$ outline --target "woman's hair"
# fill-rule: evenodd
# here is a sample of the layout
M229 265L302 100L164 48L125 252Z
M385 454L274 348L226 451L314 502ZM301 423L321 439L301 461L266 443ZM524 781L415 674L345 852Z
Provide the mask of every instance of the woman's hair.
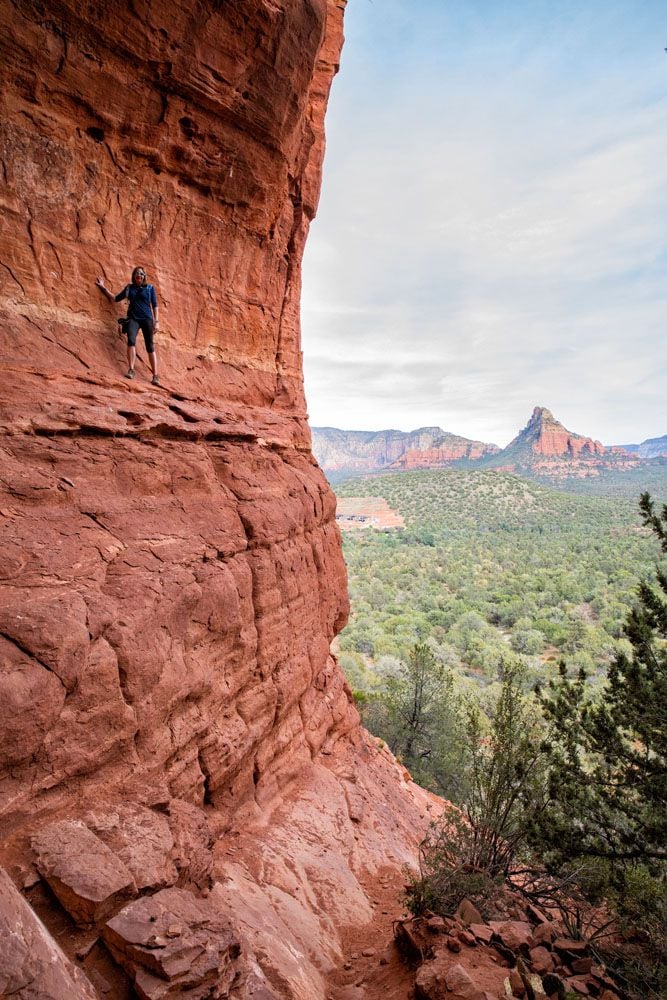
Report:
M135 278L139 273L143 278L142 283L144 286L147 282L147 278L146 273L144 268L140 266L136 266L133 270L131 276L132 284L134 284Z

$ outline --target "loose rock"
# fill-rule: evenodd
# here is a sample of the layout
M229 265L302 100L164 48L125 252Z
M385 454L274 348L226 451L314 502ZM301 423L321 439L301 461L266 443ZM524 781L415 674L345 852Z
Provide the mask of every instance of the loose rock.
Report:
M456 916L465 924L482 924L483 920L481 915L478 910L469 899L464 898L459 905L456 912Z
M102 921L136 893L135 883L129 869L82 821L64 820L45 827L32 837L31 843L36 859L36 866L64 907L79 925L86 926Z
M141 996L154 1000L178 995L187 990L197 990L196 998L224 997L231 984L243 971L240 940L213 896L206 900L196 897L187 890L171 888L129 904L103 928L102 935L111 953L132 978ZM183 930L178 936L169 936L169 930L177 923Z

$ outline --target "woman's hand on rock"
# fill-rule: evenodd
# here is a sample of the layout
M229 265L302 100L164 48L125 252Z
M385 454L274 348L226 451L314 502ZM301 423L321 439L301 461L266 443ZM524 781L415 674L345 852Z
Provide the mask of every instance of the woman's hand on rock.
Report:
M106 290L104 280L101 276L96 279L96 283L102 290Z

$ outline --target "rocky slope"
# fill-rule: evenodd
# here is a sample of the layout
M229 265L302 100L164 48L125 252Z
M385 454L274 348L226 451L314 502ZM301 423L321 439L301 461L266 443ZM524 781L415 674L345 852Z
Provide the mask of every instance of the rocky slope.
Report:
M386 471L417 468L443 467L456 462L479 459L499 452L497 446L475 441L446 432L438 427L426 427L410 432L386 430L376 432L356 431L345 431L333 428L312 428L313 450L322 468L328 473Z
M0 746L0 862L10 874L0 891L0 992L22 997L130 996L186 995L318 998L341 955L342 927L365 923L373 912L361 878L411 860L433 803L360 730L350 693L329 649L347 618L346 584L332 494L310 451L300 363L299 303L301 254L319 192L325 106L341 43L344 0L238 0L151 4L57 0L46 8L28 1L0 6L2 60L0 298L0 500L1 531L0 693L5 711ZM119 290L136 262L146 266L161 302L160 362L164 388L149 387L141 348L136 382L124 381L124 347L116 338L115 311L94 287L98 273ZM20 888L65 952L26 909Z

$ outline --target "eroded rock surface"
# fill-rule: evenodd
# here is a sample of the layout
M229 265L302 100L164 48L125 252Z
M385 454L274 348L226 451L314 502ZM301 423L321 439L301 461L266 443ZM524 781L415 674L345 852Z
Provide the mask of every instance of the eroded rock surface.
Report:
M342 0L255 0L143 7L117 2L104 7L63 1L42 16L38 4L3 5L0 18L5 78L0 154L6 183L0 251L0 357L4 370L0 400L0 488L2 571L0 694L12 709L0 756L0 813L18 827L37 809L66 809L75 788L85 810L130 798L147 806L177 798L225 811L266 801L326 744L358 724L349 693L329 654L329 644L348 612L333 497L309 450L300 358L299 303L301 253L318 197L326 100L342 39ZM161 301L160 358L165 389L147 387L141 360L135 383L123 381L124 351L115 334L116 313L93 283L100 272L119 289L138 260L147 266Z
M374 739L363 734L304 769L285 795L271 806L260 820L237 827L216 844L214 873L221 893L239 928L279 995L299 1000L339 995L329 985L344 962L345 944L360 939L355 928L369 926L368 936L377 948L391 944L391 923L384 939L379 928L383 920L379 900L387 873L394 872L391 904L398 916L402 911L400 897L406 865L412 866L427 823L439 815L441 802L413 784L387 750L378 748ZM407 1000L407 991L382 990L380 995ZM377 957L368 960L380 969Z
M172 855L178 874L178 884L182 886L191 886L200 889L210 886L213 861L213 846L214 840L205 811L186 801L174 799L168 803L167 815L174 846Z
M130 872L138 890L165 888L177 882L178 872L173 860L174 842L167 817L137 804L121 803L114 809L107 812L90 811L85 817L86 825L115 853Z
M204 899L182 889L166 889L128 905L104 926L103 937L113 955L130 974L139 995L146 1000L160 1000L164 997L183 996L196 999L229 997L232 986L240 987L247 971L240 942L214 891ZM266 988L265 996L272 996Z

